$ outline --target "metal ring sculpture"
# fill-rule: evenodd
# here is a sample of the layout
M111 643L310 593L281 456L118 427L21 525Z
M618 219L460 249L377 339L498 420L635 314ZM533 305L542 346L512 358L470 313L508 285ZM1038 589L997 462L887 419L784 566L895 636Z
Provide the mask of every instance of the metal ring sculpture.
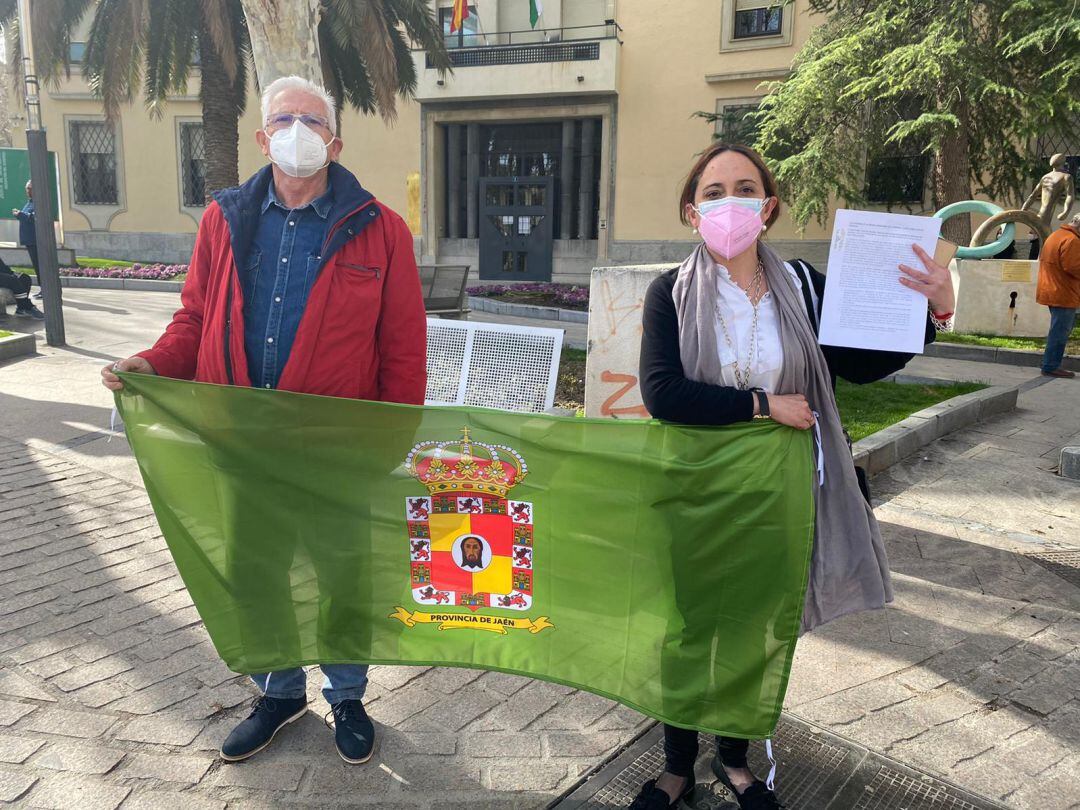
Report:
M1007 227L1013 227L1012 223L1017 223L1025 225L1038 235L1042 243L1050 236L1050 231L1036 214L1030 211L1011 209L993 215L979 226L974 233L970 243L971 247L977 247L998 227L1005 223L1010 223Z
M996 240L986 245L980 245L973 236L971 246L958 248L956 257L960 259L976 259L989 258L1006 249L1015 240L1015 224L1010 220ZM1006 212L998 206L990 202L975 200L967 200L948 205L936 212L934 216L944 221L955 215L969 213L979 213L994 217L1003 214L1020 212ZM981 229L975 233L981 232L984 237L987 232Z

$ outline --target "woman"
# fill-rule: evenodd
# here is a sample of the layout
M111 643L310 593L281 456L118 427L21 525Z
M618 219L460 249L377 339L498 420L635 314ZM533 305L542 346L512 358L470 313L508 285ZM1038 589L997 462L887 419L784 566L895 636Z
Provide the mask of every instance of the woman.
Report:
M819 425L825 482L816 490L815 542L803 620L804 631L852 611L883 607L892 597L884 548L874 515L861 491L832 391L837 375L856 383L876 381L902 368L913 356L909 354L819 346L816 335L825 278L804 262L786 263L759 237L779 216L778 184L757 152L742 146L715 144L698 159L686 180L679 204L682 222L700 232L703 241L680 266L659 276L646 292L639 376L645 405L654 417L683 424L720 425L766 417L802 431ZM693 769L698 751L697 732L665 725L666 770L659 778L646 783L632 806L636 810L652 810L675 805L694 788ZM736 796L741 807L759 810L782 807L772 790L746 767L747 740L718 737L713 772ZM929 299L925 342L932 342L936 326L952 316L954 297L949 271L916 247L923 269L899 265L899 282Z

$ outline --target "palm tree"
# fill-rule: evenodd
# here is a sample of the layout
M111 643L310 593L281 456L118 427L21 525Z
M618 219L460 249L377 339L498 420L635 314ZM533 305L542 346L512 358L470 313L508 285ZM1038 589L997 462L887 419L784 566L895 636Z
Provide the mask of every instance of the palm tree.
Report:
M192 68L200 65L200 101L202 106L206 157L206 193L238 183L238 119L245 107L250 48L240 0L36 0L31 9L37 67L42 80L53 83L70 71L70 46L74 32L87 13L93 14L83 62L83 72L92 90L102 99L107 118L114 121L123 105L131 103L141 84L151 117L161 118L169 95L185 92ZM0 0L0 20L11 19L16 0Z
M201 65L200 100L202 104L205 141L207 193L238 183L238 121L247 100L248 61L254 53L267 52L266 32L285 36L293 50L283 50L281 62L292 72L322 81L338 100L368 114L378 113L389 122L396 116L396 97L412 97L417 81L408 40L424 48L441 71L449 68L449 61L433 9L423 0L299 0L316 10L307 61L297 56L296 16L284 16L250 26L242 0L36 0L32 6L36 59L42 79L53 82L70 69L69 49L73 32L87 13L93 14L82 70L95 93L101 97L108 117L116 117L122 105L131 103L142 85L148 112L156 117L162 116L169 95L185 92L192 66ZM0 21L15 22L17 0L0 0ZM256 0L260 10L273 5L276 0Z

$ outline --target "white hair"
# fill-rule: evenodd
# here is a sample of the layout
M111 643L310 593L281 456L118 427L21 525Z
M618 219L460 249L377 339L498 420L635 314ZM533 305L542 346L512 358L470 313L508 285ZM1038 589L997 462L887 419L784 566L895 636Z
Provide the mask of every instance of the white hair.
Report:
M305 78L295 75L280 77L267 86L261 97L261 110L263 127L265 125L270 113L270 107L275 97L286 90L299 90L317 98L323 103L326 109L326 117L329 122L331 132L336 135L337 131L336 105L333 96L323 87Z

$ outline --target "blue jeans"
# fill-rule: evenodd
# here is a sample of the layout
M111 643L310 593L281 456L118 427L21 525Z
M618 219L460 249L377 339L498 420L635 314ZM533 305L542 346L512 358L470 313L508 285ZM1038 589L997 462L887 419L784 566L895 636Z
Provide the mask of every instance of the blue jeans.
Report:
M325 677L322 692L328 703L334 705L344 700L357 700L362 699L366 690L368 666L353 664L324 664L320 666ZM269 697L281 699L296 699L306 696L306 674L303 668L297 668L268 673L250 675L253 682Z
M1041 370L1048 373L1057 369L1061 366L1066 345L1075 323L1077 308L1049 307L1051 319Z

